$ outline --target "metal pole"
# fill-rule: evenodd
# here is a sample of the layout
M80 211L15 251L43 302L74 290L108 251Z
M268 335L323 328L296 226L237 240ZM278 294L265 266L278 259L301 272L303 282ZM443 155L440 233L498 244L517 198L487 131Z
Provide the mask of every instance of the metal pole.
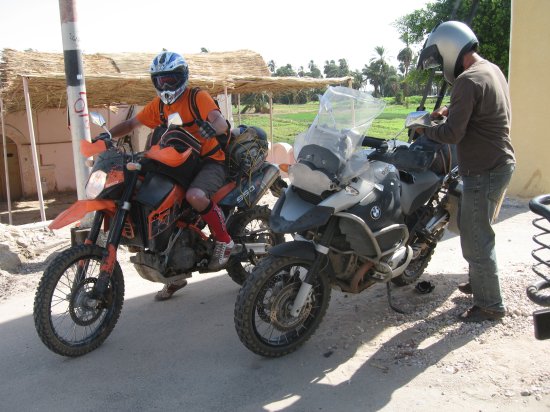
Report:
M12 225L13 223L12 218L11 199L11 195L9 177L8 163L7 156L7 147L3 113L4 109L3 103L3 99L0 98L0 111L1 127L3 139L3 153L5 169L6 189L7 200L8 212L9 224Z
M273 94L269 93L269 102L270 122L270 132L271 148L272 156L274 152L273 129L273 102L272 95Z
M230 121L230 122L233 127L232 111L231 106L229 102L229 98L227 85L224 84L225 105L225 107L227 116L227 120Z
M237 107L238 121L238 125L240 125L242 124L241 117L240 100L240 92L237 96Z
M82 56L79 44L79 39L77 27L76 0L59 0L59 4L65 67L65 71L67 87L67 106L69 114L76 182L77 193L78 199L85 199L85 186L89 173L89 169L85 164L85 159L80 153L80 141L84 139L91 142L85 83Z
M38 196L39 200L41 219L44 223L46 220L41 182L39 165L33 124L32 113L30 98L28 87L28 78L23 76L23 83L27 116L29 131L29 135L31 143L31 149L33 162Z

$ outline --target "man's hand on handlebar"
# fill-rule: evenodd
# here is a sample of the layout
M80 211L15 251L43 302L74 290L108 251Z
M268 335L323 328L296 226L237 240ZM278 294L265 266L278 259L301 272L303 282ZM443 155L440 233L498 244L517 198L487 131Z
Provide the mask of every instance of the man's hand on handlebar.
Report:
M103 132L96 136L97 137L92 138L92 142L95 142L99 140L110 140L111 138L111 137L108 132Z
M104 141L107 147L108 148L113 147L114 144L110 134L106 132L103 132L91 139L92 141L92 143L94 143L101 140L102 141Z
M435 110L430 114L430 118L436 120L438 120L443 119L443 118L448 116L449 112L449 110L447 106L442 106Z

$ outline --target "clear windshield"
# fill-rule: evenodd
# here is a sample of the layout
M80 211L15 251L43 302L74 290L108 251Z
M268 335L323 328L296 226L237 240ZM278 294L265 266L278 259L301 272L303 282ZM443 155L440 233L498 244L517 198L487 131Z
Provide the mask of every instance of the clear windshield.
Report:
M303 147L309 145L317 145L328 149L338 157L342 165L338 172L339 180L343 182L351 177L356 176L361 172L358 167L362 168L365 158L358 158L357 149L361 147L362 140L373 120L383 111L385 104L383 100L374 98L371 94L350 88L337 86L339 87L329 87L320 100L319 111L314 121L307 131L297 137L294 146L294 153L297 160ZM358 160L362 165L355 164Z

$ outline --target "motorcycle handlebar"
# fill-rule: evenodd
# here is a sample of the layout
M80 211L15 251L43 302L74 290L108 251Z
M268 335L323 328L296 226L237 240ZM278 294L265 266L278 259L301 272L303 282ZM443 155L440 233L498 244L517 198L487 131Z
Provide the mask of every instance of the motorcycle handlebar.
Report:
M370 147L384 151L387 151L388 147L388 144L386 140L374 137L368 136L364 136L362 143L362 146L365 146Z

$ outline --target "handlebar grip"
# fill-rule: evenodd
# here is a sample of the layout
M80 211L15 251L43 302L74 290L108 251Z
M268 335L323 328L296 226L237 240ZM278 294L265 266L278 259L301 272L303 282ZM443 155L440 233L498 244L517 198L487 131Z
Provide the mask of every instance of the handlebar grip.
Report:
M362 143L362 146L366 146L371 147L376 149L380 149L384 151L388 149L388 145L386 140L374 137L368 136L364 136Z
M530 200L529 205L530 210L534 213L543 217L550 221L550 194L546 194L544 195L540 195Z

